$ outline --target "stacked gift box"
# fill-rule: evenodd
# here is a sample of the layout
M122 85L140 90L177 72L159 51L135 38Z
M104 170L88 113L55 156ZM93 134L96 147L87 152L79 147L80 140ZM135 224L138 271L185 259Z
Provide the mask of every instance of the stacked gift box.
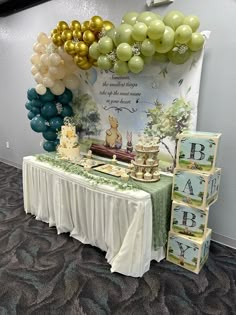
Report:
M221 174L221 169L215 167L219 141L221 134L217 133L191 132L187 131L182 133L178 137L178 141L176 165L173 176L172 203L171 221L168 241L167 254L167 260L185 268L195 273L199 273L208 257L212 230L207 227L208 223L208 217L210 206L217 201Z

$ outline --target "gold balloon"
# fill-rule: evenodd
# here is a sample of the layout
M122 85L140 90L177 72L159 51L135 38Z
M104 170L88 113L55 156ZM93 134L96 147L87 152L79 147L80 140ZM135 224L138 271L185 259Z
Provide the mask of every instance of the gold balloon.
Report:
M74 57L74 61L76 65L80 66L85 64L89 62L88 61L87 57L83 57L76 55Z
M71 40L67 40L64 44L64 49L68 54L73 55L75 54L75 45L73 41Z
M83 65L79 65L80 68L84 70L87 70L91 68L92 67L92 63L91 65L88 61L87 63Z
M82 37L82 32L79 30L74 30L73 33L73 38L76 39L80 40Z
M64 31L64 30L69 28L68 24L64 21L59 21L57 25L57 29L60 31Z
M68 40L71 40L73 38L73 34L71 30L67 29L63 31L61 37L64 42Z
M81 30L81 25L79 21L75 20L74 20L72 21L71 21L70 25L70 29L73 30Z
M92 58L92 57L89 56L88 59L89 63L93 65L96 61L97 63L97 60Z
M77 54L78 55L82 57L87 56L88 54L89 49L87 45L82 41L80 41L76 43L75 46L75 50Z
M89 28L90 30L98 32L102 30L103 25L103 21L101 17L99 16L94 16L90 19L89 24Z
M58 33L56 33L52 35L52 39L53 43L57 46L62 46L63 45L63 41L60 34Z
M58 28L54 28L51 32L51 37L55 34L59 33L57 29Z
M105 31L109 31L111 29L115 27L113 23L107 20L105 21L103 21L103 27Z
M89 30L86 30L83 34L83 39L86 44L90 45L94 42L96 38L93 32Z
M89 29L89 21L84 21L81 25L81 31L84 32Z

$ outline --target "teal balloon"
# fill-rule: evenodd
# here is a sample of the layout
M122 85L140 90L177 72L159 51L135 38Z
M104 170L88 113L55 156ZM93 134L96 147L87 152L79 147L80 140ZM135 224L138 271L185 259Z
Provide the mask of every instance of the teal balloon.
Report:
M57 135L56 131L52 130L53 129L48 128L48 130L44 132L43 133L43 137L47 140L51 141L55 141L57 139Z
M57 112L57 108L55 104L51 102L46 102L48 103L45 103L41 109L41 114L45 119L49 119L57 115L58 111Z
M31 110L32 108L32 102L31 101L27 101L25 104L25 107L27 110Z
M31 107L31 112L32 112L36 115L40 114L40 109L34 106Z
M29 111L27 115L28 119L32 120L35 116L35 114L31 111Z
M38 99L33 99L31 102L32 106L37 107L39 108L43 106L43 102Z
M41 116L36 116L31 120L30 124L33 131L34 130L36 132L44 132L46 131L48 127L46 125L46 120Z
M43 146L44 150L46 150L48 152L52 152L56 150L56 146L53 141L48 141L44 142Z
M39 96L36 91L35 88L30 88L29 90L28 88L27 95L28 100L38 99L39 97Z
M59 130L63 124L63 120L60 116L56 116L54 117L49 120L50 128L53 130Z
M57 139L54 141L55 146L59 145L60 141L61 140Z
M69 105L65 105L66 106L63 106L61 114L60 112L61 116L65 117L67 116L71 116L73 115L73 111L71 106Z
M44 95L40 95L40 97L39 97L42 102L50 102L54 100L55 99L55 95L50 91L51 90L47 88L47 90L45 94Z
M64 93L57 97L58 102L60 102L62 104L67 104L72 101L73 96L72 92L68 89L66 88L64 92Z

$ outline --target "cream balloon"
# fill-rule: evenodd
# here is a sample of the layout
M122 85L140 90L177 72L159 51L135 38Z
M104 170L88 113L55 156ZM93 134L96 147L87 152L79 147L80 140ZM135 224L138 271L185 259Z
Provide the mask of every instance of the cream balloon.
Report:
M49 58L48 54L42 54L40 57L40 61L43 65L48 66L49 64Z
M40 54L46 53L46 47L43 45L39 43L35 46L34 51Z
M51 53L49 56L49 61L50 65L55 66L59 65L60 64L62 60L59 54L55 53Z
M49 76L45 76L43 79L42 84L46 87L50 88L53 87L54 83L55 83L53 79Z
M38 74L38 68L33 65L31 68L31 74L34 76L37 72Z
M43 82L43 77L38 71L34 76L34 80L39 84Z
M40 63L38 66L38 68L41 74L46 74L48 71L48 66L46 66Z
M33 65L36 65L40 63L40 55L38 53L34 53L33 55L32 53L30 60Z
M49 39L47 35L48 34L46 34L42 32L40 32L37 37L37 39L40 44L47 45L49 43Z
M71 90L77 89L79 86L79 82L80 84L78 77L74 74L69 74L71 75L66 75L63 80L64 83L66 87L67 88Z
M49 67L49 73L56 79L63 79L65 75L65 69L63 65L60 65L56 67L52 66L54 67Z
M40 95L44 95L46 92L47 91L45 86L43 84L40 84L36 85L35 89L38 94Z
M65 91L65 87L64 83L60 80L56 80L53 86L53 87L50 88L51 92L55 95L60 95Z

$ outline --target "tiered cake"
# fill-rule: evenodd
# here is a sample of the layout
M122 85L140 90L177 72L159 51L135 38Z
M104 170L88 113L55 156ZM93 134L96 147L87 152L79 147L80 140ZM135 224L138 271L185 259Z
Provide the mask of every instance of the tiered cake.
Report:
M73 161L79 160L80 156L80 148L78 139L78 135L76 133L76 127L70 124L62 126L60 136L60 144L59 144L57 149L58 153L62 158L67 159Z
M160 180L159 165L158 155L159 149L159 138L148 137L144 137L139 139L138 143L135 145L135 149L136 153L135 161L132 161L133 167L131 171L131 177L136 180L147 182L154 182Z

